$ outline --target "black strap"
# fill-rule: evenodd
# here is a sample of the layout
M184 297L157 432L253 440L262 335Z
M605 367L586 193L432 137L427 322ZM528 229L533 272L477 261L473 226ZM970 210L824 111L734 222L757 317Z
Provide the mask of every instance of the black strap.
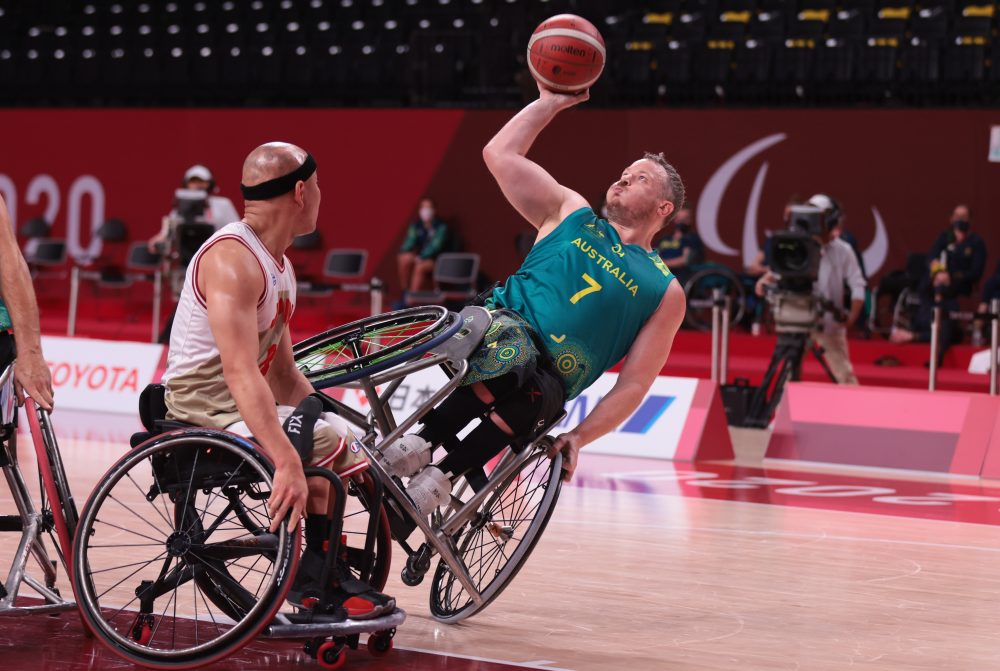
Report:
M252 186L242 185L240 186L244 199L248 201L257 200L268 200L292 191L298 181L306 181L316 170L316 163L312 155L308 154L302 165L292 172Z
M314 425L322 412L322 403L311 394L303 399L293 412L285 421L283 428L293 446L299 454L303 462L308 463L312 457Z

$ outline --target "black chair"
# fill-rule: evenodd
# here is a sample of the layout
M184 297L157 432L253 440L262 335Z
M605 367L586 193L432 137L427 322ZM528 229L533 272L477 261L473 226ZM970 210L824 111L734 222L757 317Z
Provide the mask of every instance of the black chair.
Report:
M41 269L46 267L51 268L56 268L65 264L67 257L67 248L65 239L44 238L35 240L29 251L27 245L25 251L25 259L32 271L32 277L40 276ZM64 272L59 274L64 276Z
M361 281L364 276L367 264L367 250L361 249L332 249L327 252L324 262L323 271L323 279L318 281L300 277L297 282L298 295L316 298L333 296L335 290L342 289L354 290L358 288L357 283Z
M480 262L479 253L444 253L439 255L435 261L433 275L434 289L429 291L409 292L406 297L406 305L425 305L432 304L449 306L466 303L476 297Z
M42 217L35 217L30 219L20 228L20 236L30 239L41 239L47 237L52 226Z

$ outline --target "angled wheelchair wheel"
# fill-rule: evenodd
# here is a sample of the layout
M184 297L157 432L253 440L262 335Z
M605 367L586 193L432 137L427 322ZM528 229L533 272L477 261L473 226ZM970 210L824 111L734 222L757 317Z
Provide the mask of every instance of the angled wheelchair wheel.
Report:
M445 623L454 623L469 617L491 603L515 577L539 539L554 509L561 488L562 455L549 459L547 452L552 440L546 436L532 447L533 452L518 471L499 484L470 523L458 532L453 540L457 555L468 570L473 584L482 596L482 603L477 605L442 559L437 566L430 590L430 610L434 618Z
M248 442L230 434L204 429L190 429L158 436L132 450L117 462L100 482L82 511L74 546L74 591L86 623L104 643L123 658L150 668L183 669L207 664L233 653L258 635L269 623L283 603L298 564L300 538L283 523L276 535L268 532L271 523L266 506L272 478L272 469Z
M688 327L703 331L712 330L712 309L713 293L715 289L721 289L723 296L730 296L730 325L736 325L742 320L745 308L745 292L738 276L728 269L720 266L702 269L691 276L684 286L687 299L687 310L685 316L685 323Z
M439 306L423 306L369 317L326 331L294 345L293 354L297 365L317 390L346 383L387 369L420 356L445 341L458 331L462 323L457 314Z
M72 581L71 556L72 541L78 521L78 512L69 487L69 482L63 464L57 441L48 412L36 406L30 398L25 401L25 412L36 453L39 472L39 487L43 527L47 531L61 561Z

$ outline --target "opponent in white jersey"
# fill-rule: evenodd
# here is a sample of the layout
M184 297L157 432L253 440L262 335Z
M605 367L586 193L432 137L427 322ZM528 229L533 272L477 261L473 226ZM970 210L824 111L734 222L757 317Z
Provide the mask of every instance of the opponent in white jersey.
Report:
M315 160L302 149L285 143L268 143L251 152L244 165L241 188L246 202L244 220L226 225L207 240L189 264L171 336L165 384L168 418L250 435L276 466L269 505L273 532L287 515L291 526L306 514L306 548L289 598L301 604L306 593L314 589L324 562L323 542L329 537L329 484L324 478L305 479L301 460L282 428L282 422L313 389L295 364L288 325L295 303L295 277L285 254L294 237L315 230L320 199ZM326 412L315 426L312 465L325 466L346 477L365 469L368 461L347 424L337 416ZM395 601L346 575L333 577L341 605L351 618L375 617L394 608Z
M279 261L270 253L251 226L243 222L234 222L218 230L199 250L188 267L172 331L165 377L168 418L206 427L223 428L250 437L253 432L241 418L236 402L225 380L222 360L210 325L205 296L199 288L197 280L202 256L218 244L231 240L243 246L256 258L264 287L256 306L257 366L266 379L295 306L296 283L291 264L283 255ZM323 413L315 428L312 465L330 468L344 477L366 469L367 463L347 423L335 414ZM293 405L278 405L277 412L279 421L283 422L294 409Z

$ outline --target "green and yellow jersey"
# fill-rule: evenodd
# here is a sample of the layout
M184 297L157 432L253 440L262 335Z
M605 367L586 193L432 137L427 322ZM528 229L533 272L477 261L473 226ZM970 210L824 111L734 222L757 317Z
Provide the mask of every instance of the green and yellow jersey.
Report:
M555 230L533 246L520 269L508 279L504 287L495 291L491 300L493 306L513 310L522 316L540 335L565 385L568 399L573 399L625 356L643 326L656 309L674 276L655 251L631 244L623 244L615 228L588 208L578 209L566 217Z

